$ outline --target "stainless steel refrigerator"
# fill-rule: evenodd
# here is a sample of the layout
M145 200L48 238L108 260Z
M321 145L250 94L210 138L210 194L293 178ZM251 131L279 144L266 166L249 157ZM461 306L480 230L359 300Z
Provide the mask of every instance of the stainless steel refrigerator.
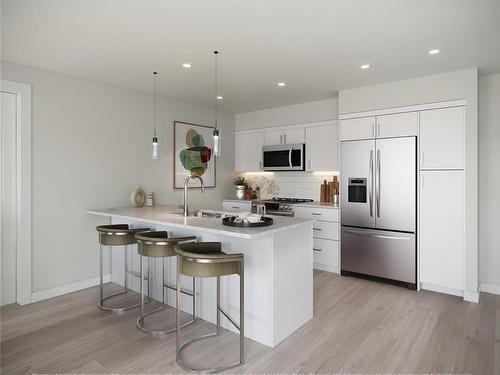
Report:
M416 137L403 137L371 140L345 141L341 143L341 274L346 275L367 277L383 281L394 282L416 290Z

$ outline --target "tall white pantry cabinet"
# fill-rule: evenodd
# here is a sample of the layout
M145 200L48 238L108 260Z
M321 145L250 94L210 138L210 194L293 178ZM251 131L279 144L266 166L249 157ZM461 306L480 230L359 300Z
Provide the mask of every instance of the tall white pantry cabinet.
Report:
M417 228L417 247L419 263L417 277L421 288L461 296L464 292L465 222L465 177L464 173L465 157L465 101L454 101L345 115L341 115L340 128L340 140L366 139L394 137L417 136L418 147Z

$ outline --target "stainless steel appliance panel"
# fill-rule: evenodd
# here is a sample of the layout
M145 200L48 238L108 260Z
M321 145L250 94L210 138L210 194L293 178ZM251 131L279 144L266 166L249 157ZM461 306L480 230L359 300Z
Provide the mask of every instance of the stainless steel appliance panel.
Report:
M374 205L376 228L380 229L400 231L414 232L416 227L416 137L407 137L405 138L377 139L376 143L375 166L375 190L375 203Z
M305 144L290 144L288 145L279 145L263 146L262 150L263 154L263 170L268 171L298 171L305 170Z
M374 183L375 149L375 140L360 140L360 141L341 142L341 181L340 185L341 207L341 219L342 225L356 226L370 228L375 228ZM363 185L367 185L365 191L363 191Z
M341 270L347 271L405 282L415 284L416 282L416 248L415 235L410 233L402 233L398 232L342 227L341 238Z

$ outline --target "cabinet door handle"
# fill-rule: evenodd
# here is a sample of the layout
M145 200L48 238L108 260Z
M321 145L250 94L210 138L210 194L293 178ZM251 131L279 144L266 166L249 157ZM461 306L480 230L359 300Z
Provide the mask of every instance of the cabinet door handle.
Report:
M262 161L259 161L259 170L263 169L262 168Z
M286 144L287 143L286 134L285 132L284 137L284 144Z
M424 164L424 154L422 151L421 156L421 166L424 166L425 162Z
M372 127L372 137L375 137L375 124L373 124Z
M311 170L311 160L308 160L308 169Z
M283 144L283 135L280 135L280 144Z
M317 216L321 216L323 214L319 213L310 213L313 215Z
M323 250L318 248L313 248L313 251L316 251L321 252Z
M380 136L380 124L377 124L377 136Z
M313 226L313 230L317 231L321 231L323 229L319 228L314 228Z
M238 209L241 207L235 206L231 207L234 209Z

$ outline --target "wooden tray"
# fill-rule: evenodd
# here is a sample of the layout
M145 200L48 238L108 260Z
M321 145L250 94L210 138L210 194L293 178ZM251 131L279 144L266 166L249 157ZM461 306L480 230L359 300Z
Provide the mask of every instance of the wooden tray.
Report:
M236 216L232 216L234 217L227 217L222 219L223 226L224 225L235 227L247 228L258 227L269 226L273 224L273 219L269 217L262 217L261 221L256 223L235 222L234 219L235 221Z

